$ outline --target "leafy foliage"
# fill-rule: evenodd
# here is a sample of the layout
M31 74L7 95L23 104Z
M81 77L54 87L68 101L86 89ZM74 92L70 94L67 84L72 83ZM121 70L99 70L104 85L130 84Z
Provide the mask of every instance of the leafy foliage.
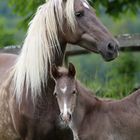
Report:
M10 45L15 43L15 37L14 39L15 30L13 29L6 29L5 26L6 23L4 22L6 22L3 18L3 21L1 17L0 22L0 40L1 40L0 44L0 48L5 46Z
M99 0L92 0L91 3L92 1L92 5L99 8L100 6L104 7L105 12L109 14L110 15L114 16L118 16L123 13L128 11L132 11L133 13L137 13L138 9L139 11L140 1L138 0L133 1L135 0L101 0L103 1Z
M23 0L25 1L21 0L16 1L18 0L13 0L9 1L10 6L13 8L14 12L21 16L22 18L23 16L22 23L23 23L24 20L24 25L22 24L20 25L23 26L26 28L27 28L27 26L32 17L36 11L38 7L44 3L45 3L45 0L29 0L31 1L27 0Z
M125 12L130 11L134 13L137 13L138 10L140 5L140 1L138 0L132 1L134 0L89 0L89 1L93 7L94 7L99 10L98 11L102 12L104 10L108 14L114 17L118 17L121 14ZM16 13L23 17L24 25L26 28L28 23L35 12L38 6L46 2L44 1L46 0L23 0L10 0L9 3Z
M4 1L0 0L0 47L4 47L4 46L17 44L22 41L20 41L22 37L21 38L22 34L21 36L21 31L22 30L18 29L17 24L19 21L20 19L21 18L12 13L12 9L9 8L7 4L8 4L9 1L7 0Z

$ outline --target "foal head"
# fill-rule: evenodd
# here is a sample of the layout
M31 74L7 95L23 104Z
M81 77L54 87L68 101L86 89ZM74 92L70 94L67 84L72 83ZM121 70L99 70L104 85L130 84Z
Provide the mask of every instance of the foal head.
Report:
M62 67L58 67L58 68L54 66L52 68L52 74L55 80L56 84L54 94L54 96L56 96L60 111L60 116L62 120L63 120L65 124L67 124L71 121L71 117L74 110L74 108L76 104L76 98L77 92L76 87L75 72L76 74L75 67L73 66L74 65L70 63L68 69L66 69Z

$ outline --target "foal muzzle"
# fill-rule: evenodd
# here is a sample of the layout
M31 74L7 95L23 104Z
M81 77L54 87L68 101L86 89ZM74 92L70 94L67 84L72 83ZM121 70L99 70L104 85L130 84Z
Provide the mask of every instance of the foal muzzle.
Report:
M66 114L62 113L60 115L62 122L63 120L66 124L70 122L72 117L70 116L73 116L69 113Z

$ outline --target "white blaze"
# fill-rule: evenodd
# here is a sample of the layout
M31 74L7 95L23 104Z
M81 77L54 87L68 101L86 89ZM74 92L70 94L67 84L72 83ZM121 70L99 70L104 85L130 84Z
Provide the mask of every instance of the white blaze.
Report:
M67 105L65 101L64 102L64 116L68 115L67 114Z
M85 2L83 2L84 8L85 6L88 10L89 9L89 5Z

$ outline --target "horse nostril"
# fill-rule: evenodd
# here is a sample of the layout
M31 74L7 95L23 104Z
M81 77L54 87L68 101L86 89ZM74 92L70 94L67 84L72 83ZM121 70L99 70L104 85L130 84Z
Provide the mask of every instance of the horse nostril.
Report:
M107 47L108 50L110 51L114 51L115 49L115 45L113 43L109 43Z

